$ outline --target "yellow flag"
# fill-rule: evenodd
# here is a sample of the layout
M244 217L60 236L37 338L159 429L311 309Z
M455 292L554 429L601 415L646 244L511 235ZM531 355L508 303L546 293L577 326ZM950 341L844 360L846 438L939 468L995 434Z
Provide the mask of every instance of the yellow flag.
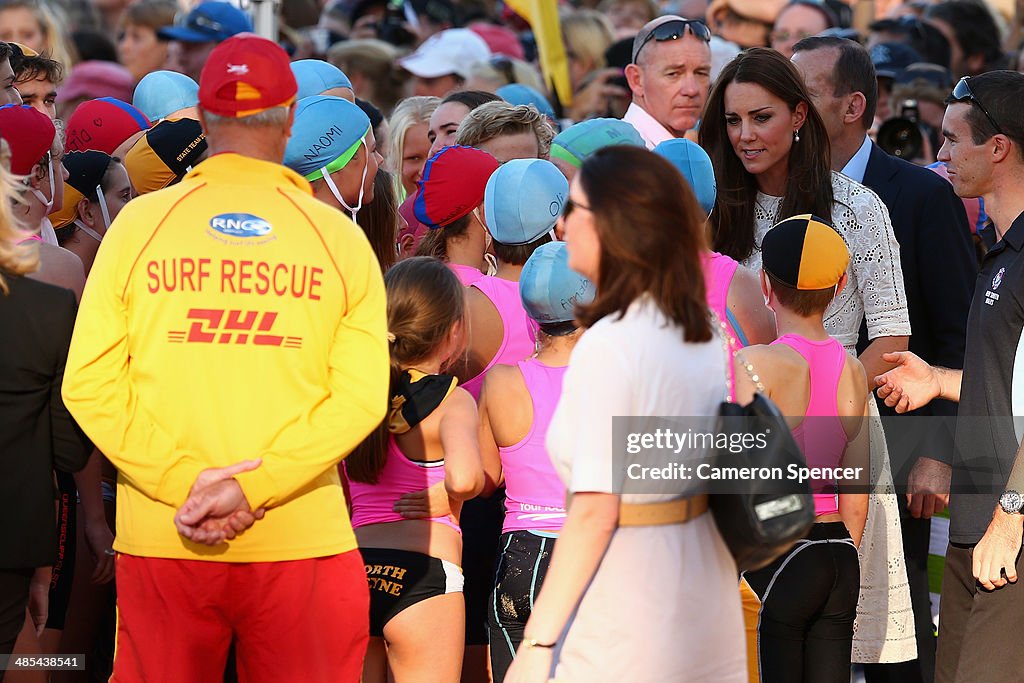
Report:
M562 38L557 0L506 0L506 5L526 20L531 26L538 49L541 66L545 82L553 86L561 105L566 106L572 104L572 89L569 76L568 62Z

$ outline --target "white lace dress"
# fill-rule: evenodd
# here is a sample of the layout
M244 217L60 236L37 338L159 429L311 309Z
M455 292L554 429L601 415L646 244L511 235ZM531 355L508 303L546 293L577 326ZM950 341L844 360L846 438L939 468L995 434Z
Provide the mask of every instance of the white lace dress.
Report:
M886 207L872 190L837 172L832 172L834 200L831 221L846 242L851 256L846 287L827 309L824 320L827 331L855 355L861 322L866 318L869 339L887 336L905 336L911 334L899 249ZM870 496L867 523L859 551L861 563L861 588L854 631L853 661L858 663L899 662L916 658L915 630L902 544L898 499L894 493L888 454L880 423L874 419L871 432L872 474L877 493ZM758 193L755 211L755 252L742 264L755 270L761 267L760 244L765 234L784 217L779 215L782 198ZM874 401L868 401L872 416L879 417Z

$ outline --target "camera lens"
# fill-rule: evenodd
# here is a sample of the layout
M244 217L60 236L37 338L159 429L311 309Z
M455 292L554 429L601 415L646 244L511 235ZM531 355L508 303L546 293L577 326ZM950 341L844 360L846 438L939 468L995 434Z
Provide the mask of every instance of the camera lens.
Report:
M876 138L877 144L887 153L909 161L919 157L923 149L923 137L918 125L911 120L900 118L894 118L885 122L880 126Z

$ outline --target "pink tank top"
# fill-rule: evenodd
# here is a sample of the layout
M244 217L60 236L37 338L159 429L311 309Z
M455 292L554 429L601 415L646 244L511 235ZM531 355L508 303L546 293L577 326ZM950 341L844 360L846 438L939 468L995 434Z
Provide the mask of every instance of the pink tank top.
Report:
M351 521L353 528L374 524L404 521L403 517L392 509L395 502L404 494L419 491L444 480L445 470L444 461L422 462L412 461L403 454L393 436L389 436L387 459L376 484L367 484L349 479L349 489L352 507ZM451 515L429 519L431 521L446 525L461 533L459 525Z
M808 363L810 376L810 396L804 421L792 433L803 451L809 467L839 467L849 440L839 416L837 396L838 387L847 357L845 349L837 340L830 338L824 341L812 341L798 335L786 334L771 343L787 345L799 353ZM811 480L816 516L839 512L835 480Z
M478 268L461 264L451 263L447 263L449 269L453 271L464 286L470 286L485 276Z
M529 433L519 442L512 446L499 448L506 489L505 515L502 533L523 530L556 532L561 529L566 515L565 504L566 490L553 466L545 445L545 439L552 416L561 394L562 384L567 367L550 367L532 358L517 363L533 403L533 420Z
M484 276L472 285L483 293L495 306L501 318L504 330L501 344L495 355L482 373L464 383L463 388L470 392L474 399L478 399L486 371L496 364L513 364L534 354L537 325L526 313L521 300L519 290L519 283L491 276Z
M731 281L739 265L737 261L725 255L714 252L706 252L702 257L702 262L706 288L706 297L708 306L724 325L730 350L733 354L743 346L730 320L728 310L728 293ZM730 391L730 396L735 398L735 374L731 355L727 363Z

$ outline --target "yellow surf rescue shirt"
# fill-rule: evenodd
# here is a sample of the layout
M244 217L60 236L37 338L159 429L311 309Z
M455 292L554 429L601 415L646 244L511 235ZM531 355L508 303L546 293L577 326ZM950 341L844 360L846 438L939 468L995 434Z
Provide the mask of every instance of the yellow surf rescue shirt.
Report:
M66 406L93 441L118 469L116 551L142 556L239 562L282 561L333 555L356 547L336 466L383 418L387 407L388 363L385 296L379 265L363 232L340 212L313 198L309 183L284 166L228 153L206 159L178 185L134 199L121 211L104 238L85 289L74 332L63 387ZM213 548L192 543L178 534L172 521L200 471L262 457L260 468L236 476L252 508L267 507L266 516L236 538Z

